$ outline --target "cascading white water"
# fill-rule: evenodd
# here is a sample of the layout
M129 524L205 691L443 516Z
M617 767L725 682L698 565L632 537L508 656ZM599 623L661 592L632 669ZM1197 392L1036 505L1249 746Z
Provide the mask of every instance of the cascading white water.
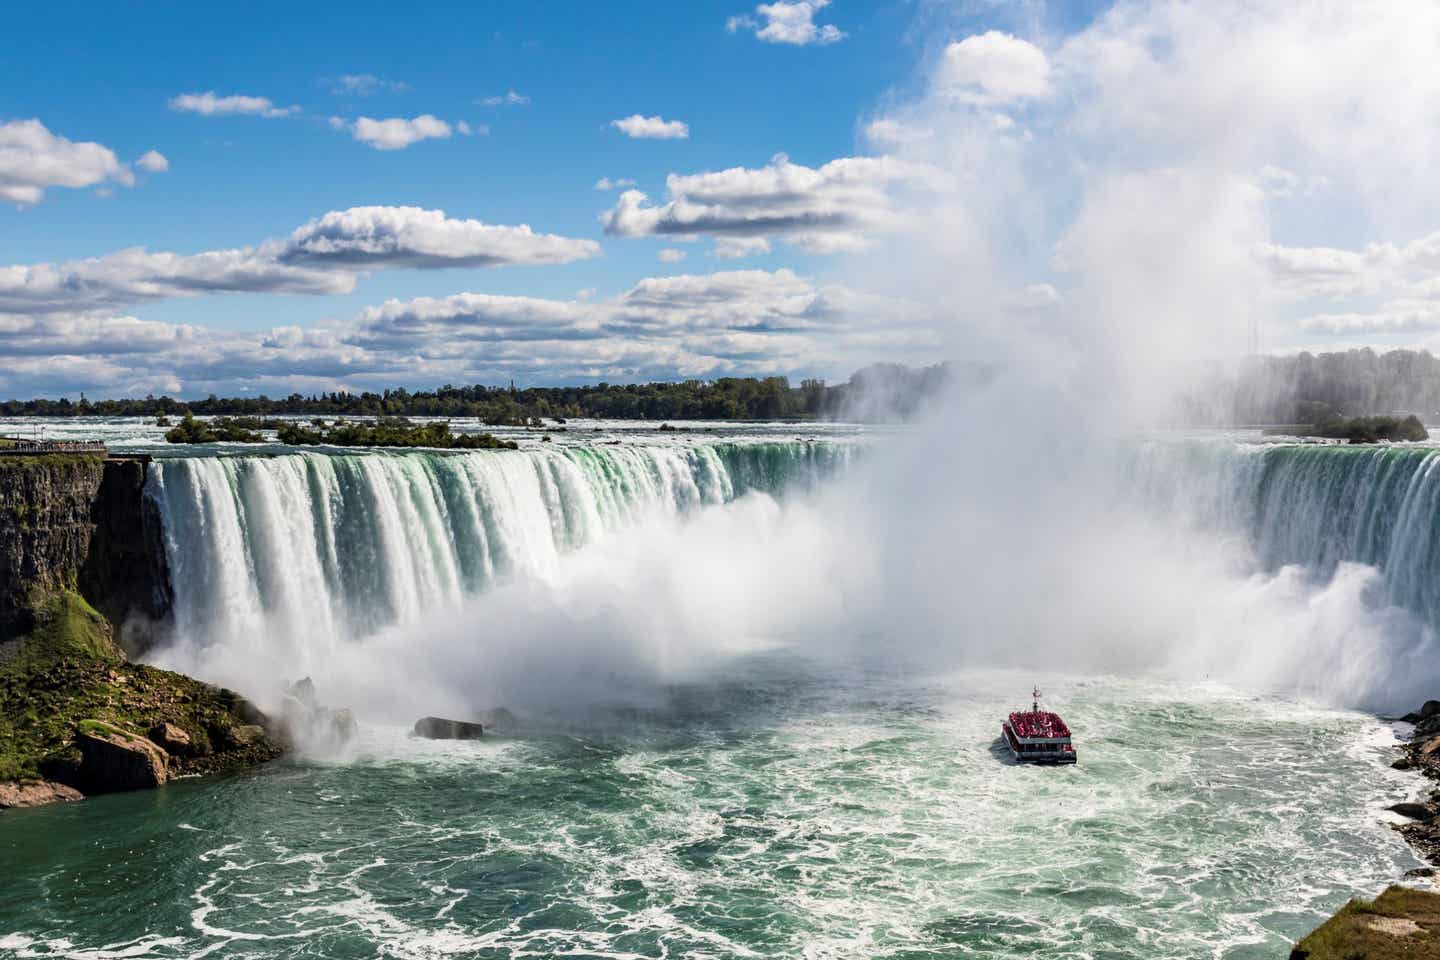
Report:
M563 553L594 541L609 531L652 515L678 515L699 506L724 503L753 490L776 494L796 485L809 485L850 459L850 444L787 442L706 444L653 442L463 453L375 452L340 455L309 452L279 456L181 458L156 461L149 489L163 516L177 636L196 646L251 639L263 633L304 645L308 657L322 656L342 641L449 607L509 576L550 576Z
M1127 473L1140 490L1140 501L1161 514L1209 531L1244 539L1261 569L1272 571L1294 565L1316 580L1328 580L1343 563L1360 564L1375 568L1382 576L1377 598L1413 613L1433 629L1440 626L1440 449L1426 445L1343 446L1339 445L1228 443L1211 440L1177 441L1151 441L1139 446Z

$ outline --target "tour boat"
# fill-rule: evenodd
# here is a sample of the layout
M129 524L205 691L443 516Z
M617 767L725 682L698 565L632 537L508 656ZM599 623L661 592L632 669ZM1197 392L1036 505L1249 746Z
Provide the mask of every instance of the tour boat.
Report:
M1032 710L1011 712L1008 719L1002 722L1002 734L1009 749L1017 761L1044 764L1071 764L1076 762L1076 753L1072 744L1070 729L1058 714L1041 710L1039 706L1040 691L1036 688L1032 692Z

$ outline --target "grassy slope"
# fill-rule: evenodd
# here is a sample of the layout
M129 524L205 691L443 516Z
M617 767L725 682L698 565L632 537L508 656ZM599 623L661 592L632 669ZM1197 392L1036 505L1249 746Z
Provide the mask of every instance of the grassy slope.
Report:
M1292 957L1313 960L1415 960L1419 958L1440 958L1440 895L1392 885L1372 902L1351 901L1334 916L1298 943ZM1373 922L1384 918L1407 919L1419 925L1420 931L1405 936L1374 929Z
M71 744L81 721L94 719L109 722L143 735L158 722L167 721L185 730L210 755L175 760L177 772L204 772L246 766L273 757L277 751L268 741L246 747L232 733L246 722L235 713L235 696L181 675L124 661L112 643L108 623L75 592L63 591L49 597L40 607L37 628L21 643L0 648L0 781L43 777L65 780L79 756Z

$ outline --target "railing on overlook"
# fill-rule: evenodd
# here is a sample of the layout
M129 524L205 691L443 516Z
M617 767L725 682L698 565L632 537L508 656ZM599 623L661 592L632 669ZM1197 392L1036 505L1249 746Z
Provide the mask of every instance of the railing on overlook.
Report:
M102 456L108 455L108 449L102 441L40 441L20 438L0 437L0 455L79 454L94 454Z

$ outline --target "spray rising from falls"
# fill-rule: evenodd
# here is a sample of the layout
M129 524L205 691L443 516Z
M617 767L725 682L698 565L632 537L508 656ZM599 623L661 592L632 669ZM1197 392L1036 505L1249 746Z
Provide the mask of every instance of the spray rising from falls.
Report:
M447 454L432 453L298 454L273 457L191 458L157 461L149 492L160 507L175 599L175 629L180 640L198 646L253 643L260 636L291 638L299 665L323 657L341 643L446 610L508 578L548 578L563 555L616 529L651 517L672 517L756 492L775 495L812 485L848 462L854 445L806 442L701 444L654 443Z

